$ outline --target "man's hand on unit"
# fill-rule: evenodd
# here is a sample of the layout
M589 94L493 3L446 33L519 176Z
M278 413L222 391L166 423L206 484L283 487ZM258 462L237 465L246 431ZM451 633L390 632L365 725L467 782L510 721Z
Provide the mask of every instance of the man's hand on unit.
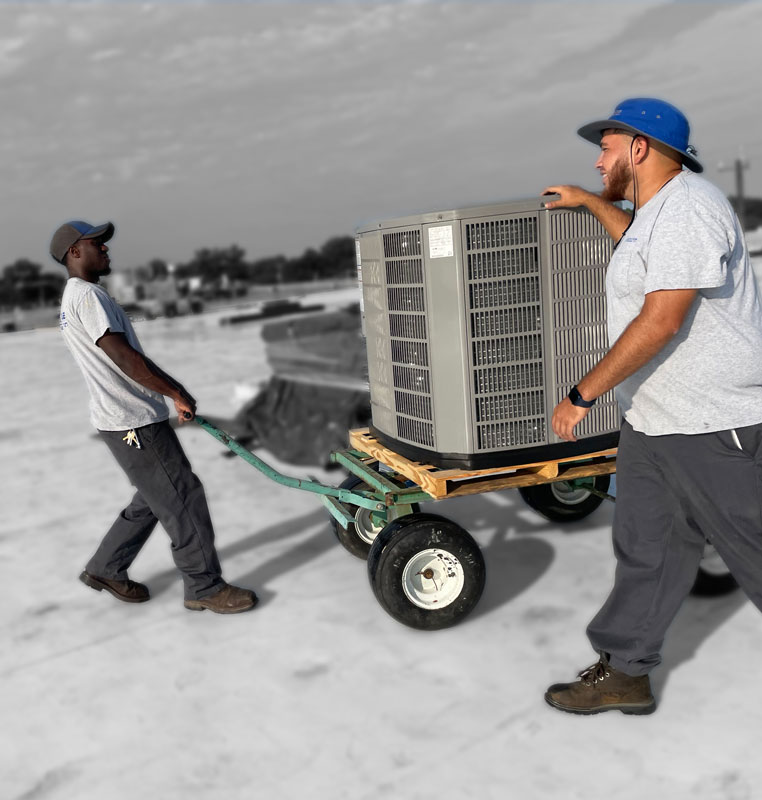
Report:
M552 428L555 434L564 440L572 442L577 441L574 435L574 428L588 414L590 409L573 405L568 397L562 400L555 408L553 414L551 422Z
M588 203L592 193L577 186L571 185L556 185L545 188L542 193L544 195L560 195L559 199L545 201L545 207L549 209L554 208L570 208L584 206Z

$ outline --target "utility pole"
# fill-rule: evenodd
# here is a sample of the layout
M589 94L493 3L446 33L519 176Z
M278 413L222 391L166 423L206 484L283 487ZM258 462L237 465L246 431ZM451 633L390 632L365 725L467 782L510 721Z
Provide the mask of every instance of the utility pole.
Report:
M738 156L734 161L732 166L722 163L718 166L720 171L728 171L733 169L735 173L736 194L737 202L737 213L743 230L746 230L746 213L744 187L743 171L749 167L749 161Z

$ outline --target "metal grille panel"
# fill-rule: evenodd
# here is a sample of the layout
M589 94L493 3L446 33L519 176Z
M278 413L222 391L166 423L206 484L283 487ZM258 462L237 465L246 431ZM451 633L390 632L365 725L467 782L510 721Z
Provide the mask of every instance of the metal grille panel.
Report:
M532 388L542 388L544 383L542 365L539 361L531 363L508 365L497 367L478 369L474 370L475 394L485 394Z
M492 250L480 252L468 253L469 280L496 278L520 274L536 274L539 269L537 247L526 247L507 250Z
M412 311L421 312L425 310L424 293L423 287L409 287L405 288L388 288L388 306L390 311Z
M551 216L551 299L553 311L553 341L555 352L554 369L556 389L556 402L560 402L572 386L597 363L607 350L605 290L605 268L611 256L611 241L594 218L586 214L566 212ZM619 410L612 390L599 399L591 411L576 428L577 438L592 435L603 430L615 430L619 424Z
M543 416L533 420L522 420L487 424L477 426L478 437L477 442L480 450L508 449L514 447L531 445L545 441L545 422Z
M506 306L540 302L540 286L538 277L531 277L497 281L473 282L470 287L470 308L479 309L487 307Z
M395 406L398 411L412 417L424 420L432 420L432 415L431 398L424 395L414 394L409 392L395 391Z
M513 217L466 224L466 249L471 250L480 250L492 248L502 248L537 242L537 225L536 217Z
M398 437L404 440L415 442L430 447L434 447L434 435L433 424L405 417L397 414L397 431Z
M396 340L392 340L391 344L392 360L394 363L412 366L428 366L429 362L428 357L428 345L424 342L416 342Z
M544 392L538 390L527 392L508 394L502 394L478 397L476 401L476 422L482 422L486 420L495 420L519 418L527 416L535 416L544 414Z
M383 241L392 362L392 378L398 435L407 441L432 447L435 440L432 419L431 384L428 366L428 354L424 273L420 229L389 232L383 235Z
M423 268L421 259L403 259L401 260L387 261L386 266L386 277L388 285L400 285L423 284Z
M426 327L426 317L422 314L409 315L395 314L390 314L389 319L390 335L395 338L407 338L421 340L427 340Z
M518 216L465 224L468 273L468 294L471 338L471 364L474 382L473 414L476 422L475 439L478 450L491 450L545 442L544 410L543 345L541 323L541 291L537 220L535 216Z
M419 229L405 231L388 233L383 235L384 256L387 258L401 258L421 255L421 237Z
M430 387L429 374L428 369L405 367L393 365L394 386L399 388L426 393L430 393Z
M474 340L473 345L473 365L479 366L518 361L541 359L542 355L542 338L538 333L507 338L497 338Z
M516 333L532 332L541 330L541 321L540 308L539 304L520 308L507 308L473 313L470 315L471 321L471 333L473 337L493 337Z

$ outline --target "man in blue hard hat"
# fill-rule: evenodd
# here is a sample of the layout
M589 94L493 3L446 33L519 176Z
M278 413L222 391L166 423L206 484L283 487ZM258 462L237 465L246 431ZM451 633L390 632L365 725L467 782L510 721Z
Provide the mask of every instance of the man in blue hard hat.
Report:
M616 709L628 714L646 714L656 710L648 675L659 663L665 633L694 581L706 541L712 543L750 599L762 609L762 497L759 468L762 463L762 310L741 227L725 195L698 174L703 170L689 141L689 123L676 107L657 99L637 98L623 101L609 118L584 125L578 135L601 147L597 163L605 187L600 195L571 186L547 187L561 197L546 207L588 207L617 243L607 270L606 291L610 350L555 409L551 424L558 437L574 442L574 430L598 397L614 387L623 417L617 463L617 500L612 534L617 562L614 585L608 598L586 631L600 661L580 673L578 681L550 686L545 696L548 704L570 713L589 714ZM635 206L633 216L611 203L627 199Z
M183 578L185 608L227 614L247 611L257 604L255 592L225 583L214 543L214 532L202 484L193 471L168 420L169 412L163 396L172 398L180 423L195 416L196 403L184 387L145 356L128 316L99 283L111 270L108 243L116 230L111 222L96 226L77 220L59 226L50 243L50 255L68 270L68 278L61 302L60 325L65 343L82 373L90 395L90 420L137 491L129 504L120 512L79 578L84 584L100 592L104 590L122 602L141 603L151 599L148 587L129 578L128 569L159 521L172 541L172 556Z

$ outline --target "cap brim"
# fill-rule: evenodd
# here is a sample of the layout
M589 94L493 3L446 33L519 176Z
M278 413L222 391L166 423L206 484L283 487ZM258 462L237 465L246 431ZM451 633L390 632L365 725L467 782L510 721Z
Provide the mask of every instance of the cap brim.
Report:
M115 230L114 223L108 222L104 224L94 228L88 233L82 236L81 239L97 238L101 238L105 241L107 241L113 237Z
M599 145L604 130L621 130L658 141L668 147L680 156L683 164L695 173L703 173L703 167L699 161L687 153L680 151L658 138L643 132L625 123L609 119L588 123L577 130L579 136L595 145Z

